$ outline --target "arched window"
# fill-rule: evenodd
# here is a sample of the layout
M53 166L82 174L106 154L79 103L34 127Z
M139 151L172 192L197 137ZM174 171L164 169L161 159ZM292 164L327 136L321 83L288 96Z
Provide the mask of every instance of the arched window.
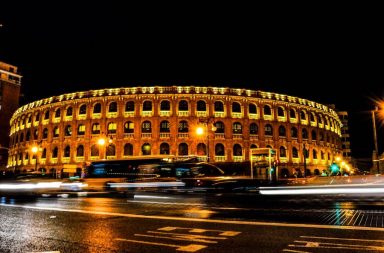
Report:
M109 156L115 156L116 154L116 146L113 144L109 144L111 145L107 145L106 150L106 154L107 158Z
M29 153L27 153L29 152L25 153L25 161L28 161L29 159Z
M241 113L241 105L237 102L233 102L232 105L232 112L237 113Z
M186 121L181 121L179 122L178 131L180 133L188 133L189 129L188 128L188 122Z
M298 154L298 149L295 147L293 147L292 150L292 157L294 158L298 158L299 157Z
M308 133L307 129L303 128L302 131L302 138L304 139L308 139Z
M79 111L79 115L85 115L87 111L87 107L86 104L84 104L80 106Z
M280 127L279 125L279 131L278 129L279 133L280 138L281 137L285 137L286 135L286 131L285 127L281 125Z
M219 143L215 145L215 156L224 156L225 154L225 149L223 144Z
M92 134L100 134L100 124L98 123L94 123L92 126Z
M70 157L70 146L69 145L65 147L64 152L64 157Z
M65 136L71 136L72 134L72 126L71 125L67 125L65 128Z
M215 113L216 112L224 112L224 106L223 102L219 101L215 101L214 106Z
M145 143L144 145L143 143L142 150L142 155L151 155L151 145L149 143Z
M83 124L79 124L78 127L77 135L84 135L85 133L85 125Z
M35 114L35 119L34 120L35 122L39 122L40 114L38 113Z
M306 120L307 118L306 119L306 115L305 111L302 110L300 113L300 116L301 120Z
M216 129L215 133L224 133L225 129L224 123L220 121L219 121L215 122L215 124Z
M258 135L258 125L255 123L251 123L250 126L250 134L253 135Z
M317 152L314 148L312 153L314 154L312 154L313 156L312 155L313 159L317 159Z
M183 100L179 101L179 103L178 110L181 111L188 111L188 102L186 100Z
M47 151L45 147L42 152L41 158L44 159L46 158Z
M108 128L107 130L108 134L115 134L117 131L117 123L113 122L111 122L108 124Z
M160 106L160 111L170 111L170 101L166 100L162 100L164 101L161 101Z
M167 155L171 154L170 153L170 147L168 143L162 143L160 146L160 154Z
M296 127L292 127L291 130L291 138L297 138L298 136L298 131Z
M24 140L24 135L23 131L20 135L20 142L23 142Z
M144 121L142 124L142 133L151 133L152 131L151 126L151 122L149 121Z
M31 134L29 130L27 130L26 133L26 141L30 141Z
M311 112L310 115L310 120L311 122L315 122L315 116L313 112Z
M280 157L286 157L287 156L285 147L283 146L281 146L280 149Z
M263 110L264 115L272 115L271 107L268 105L264 105Z
M43 134L42 139L47 139L48 137L48 129L46 128L43 129Z
M117 102L111 102L109 105L109 112L117 112L118 109Z
M316 141L317 139L317 135L315 130L312 130L311 135L313 141Z
M93 108L93 113L101 113L101 104L100 103L96 103Z
M200 156L205 156L207 155L206 146L204 143L199 143L197 146L197 155Z
M55 118L59 118L61 114L60 108L58 108L55 112Z
M183 156L188 155L188 145L185 143L180 143L178 147L178 154L179 156Z
M48 109L45 113L44 118L44 120L48 120L50 116L50 113Z
M59 154L59 148L57 147L55 147L52 152L52 158L57 158Z
M143 111L152 111L152 102L150 101L144 101L143 104Z
M255 104L249 104L249 114L257 114L257 108Z
M37 140L38 138L38 129L35 129L34 132L33 136L34 140Z
M77 148L76 155L78 157L84 157L84 146L83 145L79 145Z
M124 151L123 155L126 156L132 156L133 154L133 145L129 143L126 143L124 146Z
M197 111L206 111L206 102L202 100L199 100L197 103Z
M99 155L99 150L98 146L94 145L92 145L91 148L91 157L98 157Z
M53 133L53 137L59 137L59 128L57 125L55 128L54 126Z
M160 124L160 132L163 133L169 133L170 131L170 124L169 122L165 120L166 121L162 121Z
M319 135L320 141L324 141L324 136L323 132L320 132Z
M116 154L116 148L115 144L109 144L111 145L107 145L107 148L106 153L107 157L110 156L115 156Z
M66 112L66 116L72 116L73 114L73 109L71 106L67 108Z
M125 112L134 112L135 108L135 106L134 101L128 101L125 105Z
M124 124L124 133L134 133L134 123L130 121L126 122Z
M235 144L233 147L233 156L242 156L242 148L240 144Z
M271 125L270 124L266 124L265 127L265 133L263 133L267 136L273 136L273 129Z
M325 154L322 150L321 152L321 160L324 160L325 158Z
M279 117L284 117L285 115L285 111L283 107L278 107L277 109L277 113Z
M234 122L233 125L233 129L232 127L233 131L232 130L233 134L241 134L242 132L242 127L241 123L237 122Z
M257 148L259 147L255 144L251 144L250 147L252 149Z
M318 115L318 122L319 124L323 124L323 122L324 124L323 119L321 115Z

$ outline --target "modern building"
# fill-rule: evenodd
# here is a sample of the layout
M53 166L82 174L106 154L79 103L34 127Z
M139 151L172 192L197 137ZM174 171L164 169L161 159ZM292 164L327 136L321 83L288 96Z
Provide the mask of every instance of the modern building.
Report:
M11 120L11 144L8 165L9 169L24 170L39 168L49 171L80 167L86 161L102 159L123 159L129 156L167 154L180 156L189 155L196 155L203 159L209 157L210 162L239 162L249 160L250 148L270 147L276 149L282 173L290 174L305 167L316 174L329 167L336 156L341 154L341 122L336 112L327 106L305 99L287 95L254 90L213 87L177 86L156 87L135 87L94 90L70 93L39 100L20 107L14 114ZM36 157L32 152L34 145L39 147ZM304 164L304 148L309 151ZM199 127L205 130L199 134L195 133Z
M340 119L342 124L341 131L342 154L344 160L351 162L352 160L351 154L350 139L348 124L348 112L346 111L337 111L337 113Z
M17 67L0 61L0 171L6 168L8 158L9 136L10 127L9 122L13 114L19 106L19 99L21 80L21 75L19 75L17 71Z

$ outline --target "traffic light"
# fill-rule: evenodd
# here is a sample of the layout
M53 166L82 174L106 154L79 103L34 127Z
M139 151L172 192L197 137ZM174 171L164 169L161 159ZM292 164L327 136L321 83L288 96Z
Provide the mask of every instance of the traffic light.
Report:
M340 167L335 163L332 163L330 167L331 172L332 174L336 174L340 171Z

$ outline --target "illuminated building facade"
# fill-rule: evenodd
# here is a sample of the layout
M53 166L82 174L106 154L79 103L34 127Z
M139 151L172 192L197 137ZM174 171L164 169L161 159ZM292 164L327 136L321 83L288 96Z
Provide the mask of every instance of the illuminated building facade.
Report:
M21 170L34 168L37 159L31 152L31 146L39 145L37 160L39 167L47 170L58 169L69 166L78 167L85 161L103 159L123 159L133 155L147 155L168 154L180 156L187 155L197 155L206 160L208 151L210 162L239 162L249 160L249 148L271 147L276 149L279 157L280 167L285 169L287 173L292 174L292 169L302 169L304 162L303 147L309 150L305 165L313 173L318 173L332 162L334 157L341 152L341 122L335 111L327 106L301 98L280 94L253 90L209 87L179 86L157 87L136 87L95 90L65 94L36 101L19 108L14 114L11 120L11 146L8 168ZM109 138L105 145L98 145L100 138ZM206 130L197 136L196 130L201 127Z
M338 111L337 113L342 123L341 132L342 150L342 155L344 159L350 162L352 161L351 155L350 138L348 124L348 112L346 111Z
M19 97L21 81L21 76L17 72L17 67L0 61L0 171L6 168L7 162L9 142L9 135L10 127L9 122L13 114L19 106Z

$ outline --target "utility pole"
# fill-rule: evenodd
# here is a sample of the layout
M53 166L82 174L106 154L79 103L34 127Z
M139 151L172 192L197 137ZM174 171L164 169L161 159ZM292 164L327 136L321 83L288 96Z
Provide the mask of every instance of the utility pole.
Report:
M377 106L374 108L376 109L371 111L372 115L373 129L374 145L375 149L374 148L373 163L374 167L378 174L380 174L380 165L378 157L379 153L378 152L377 133L376 128L375 116L375 112L378 111L378 107Z

